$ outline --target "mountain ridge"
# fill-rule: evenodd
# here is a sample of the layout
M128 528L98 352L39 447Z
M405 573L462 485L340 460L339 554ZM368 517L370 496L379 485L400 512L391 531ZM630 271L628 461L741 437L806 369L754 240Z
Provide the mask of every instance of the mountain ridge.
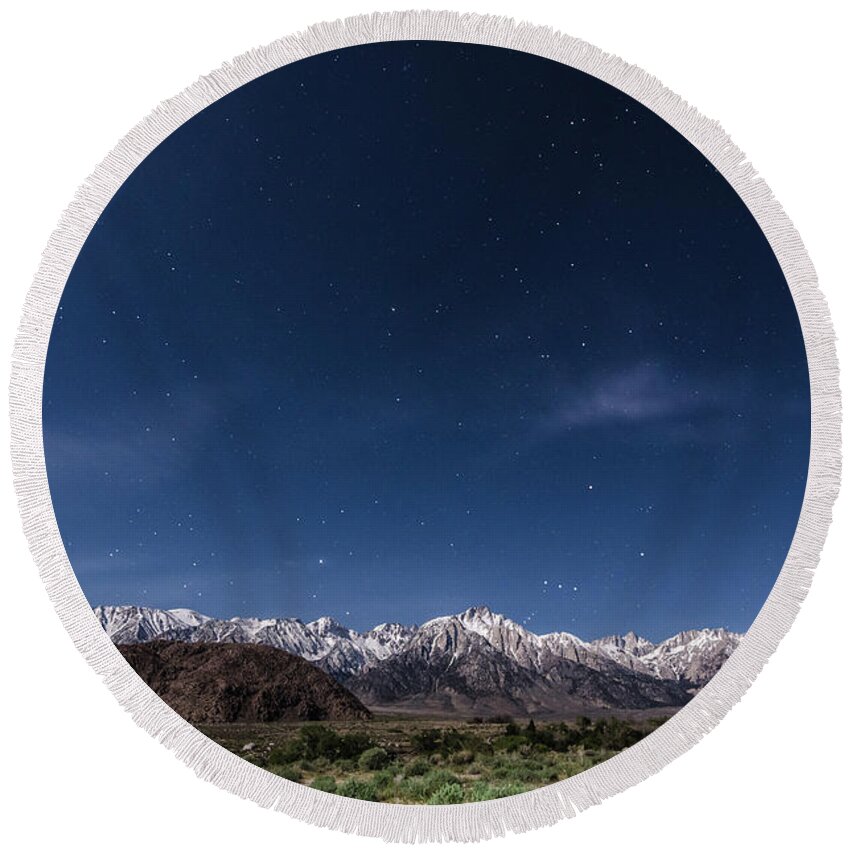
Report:
M349 691L330 676L301 658L276 648L257 644L217 644L154 640L148 642L118 645L121 654L148 686L185 719L195 723L264 722L286 720L364 720L371 716L367 708Z
M386 622L360 633L327 616L304 623L300 618L215 618L187 609L161 609L127 605L95 607L93 611L112 641L121 646L157 640L213 644L260 644L287 651L334 677L369 707L413 712L510 713L549 714L593 708L644 709L682 705L712 677L737 646L741 636L722 628L688 629L657 643L630 632L587 641L565 631L540 635L483 605L431 619L416 627Z

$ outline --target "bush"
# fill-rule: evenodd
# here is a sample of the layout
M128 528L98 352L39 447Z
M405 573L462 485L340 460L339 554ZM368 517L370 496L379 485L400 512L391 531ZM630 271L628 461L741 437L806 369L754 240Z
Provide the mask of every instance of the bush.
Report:
M425 776L426 780L434 784L442 785L443 784L460 784L460 780L452 772L445 770L435 770Z
M377 802L378 798L377 790L372 782L367 782L354 778L349 778L337 787L337 793L342 796L368 801Z
M440 750L445 755L456 752L464 748L467 741L471 738L475 739L475 736L461 732L455 729L449 729L443 731L440 743Z
M441 805L462 803L464 800L464 793L462 788L459 784L449 783L440 787L428 800L428 805Z
M404 772L406 777L418 777L423 776L429 772L431 768L430 764L425 759L415 759L406 766Z
M273 773L281 777L294 782L300 782L302 778L302 774L300 770L290 765L282 765L276 764L267 768Z
M490 752L492 748L489 743L473 731L454 728L443 729L435 728L426 728L412 735L410 740L413 751L417 754L447 758L452 754L464 750L468 750L472 752Z
M328 727L316 724L301 726L297 737L282 743L271 751L267 760L268 766L277 765L292 764L300 761L306 764L314 764L318 768L321 764L326 767L335 762L351 760L351 769L354 769L356 760L360 755L375 746L367 734L361 733L340 734Z
M477 782L470 790L468 794L468 798L470 802L482 802L522 793L529 789L525 786L518 783L510 783L495 785L485 782Z
M494 768L491 774L493 778L515 782L525 782L536 784L546 780L547 776L551 774L552 768L547 766L536 760L528 758L512 759Z
M315 778L312 783L312 788L330 793L335 793L337 790L337 784L336 779L332 776L322 775Z
M307 725L300 728L299 735L303 749L303 756L310 759L325 758L334 761L341 759L356 759L366 750L373 746L371 739L364 733L339 734L333 729L320 725Z
M304 758L304 746L302 741L296 740L287 741L271 750L268 757L268 766L291 764Z
M383 799L394 792L397 782L396 777L391 770L381 770L373 774L369 781L372 786L375 790L379 799Z
M516 752L528 744L527 738L520 734L505 735L495 739L493 743L494 750L509 752Z
M439 769L430 771L421 778L420 783L423 798L429 797L443 786L449 784L460 784L460 780L453 774L446 770Z
M585 731L583 743L587 746L601 749L617 751L624 749L636 743L644 737L646 733L615 717L598 719L592 729Z
M453 754L450 759L451 763L457 765L468 765L472 763L475 757L473 753L467 750L462 750Z
M436 752L439 748L441 740L440 730L431 728L420 730L411 736L411 744L414 752L422 754L428 754Z
M406 799L415 802L428 802L433 795L445 785L451 784L460 785L460 780L451 772L444 770L430 770L424 775L405 779L400 789L402 796Z
M391 759L386 750L380 747L373 747L364 751L359 758L359 767L363 770L375 771L385 768L389 763Z

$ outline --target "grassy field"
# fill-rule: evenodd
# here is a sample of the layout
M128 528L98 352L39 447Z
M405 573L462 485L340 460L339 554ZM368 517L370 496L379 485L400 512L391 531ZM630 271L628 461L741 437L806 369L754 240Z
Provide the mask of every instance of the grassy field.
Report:
M236 754L283 777L325 791L359 799L384 802L439 804L482 801L517 794L572 776L631 746L665 721L664 717L630 720L613 717L579 718L573 722L515 722L506 717L453 722L403 717L380 717L367 721L300 723L223 724L199 727L203 733Z

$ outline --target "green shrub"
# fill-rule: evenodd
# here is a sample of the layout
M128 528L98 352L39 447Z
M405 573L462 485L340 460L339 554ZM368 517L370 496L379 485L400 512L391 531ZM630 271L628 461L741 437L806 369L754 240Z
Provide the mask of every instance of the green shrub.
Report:
M300 770L290 765L284 765L277 764L267 767L270 771L281 777L294 782L300 782L302 778L302 774Z
M297 737L283 743L271 751L268 758L268 764L290 764L297 761L320 762L327 764L341 760L356 759L365 751L374 746L368 735L356 732L347 734L340 734L328 727L317 724L310 724L301 727Z
M597 719L591 728L584 728L582 742L585 746L597 749L619 751L633 745L645 737L646 733L615 717Z
M378 795L379 799L389 796L394 792L397 783L395 774L390 770L382 770L374 773L369 780Z
M460 780L455 775L448 771L441 769L437 770L430 770L424 775L405 779L399 790L403 798L415 802L427 802L443 786L449 784L460 784Z
M447 770L439 769L430 771L419 780L419 788L422 799L427 799L439 790L443 786L449 784L460 784L460 780L453 774Z
M416 759L407 764L404 771L405 776L410 777L418 777L423 776L429 772L431 768L430 764L426 760L419 758L421 759Z
M439 748L441 740L441 734L439 729L427 728L415 733L411 737L411 745L415 753L428 754L436 752Z
M459 784L449 783L442 786L434 792L428 800L428 805L441 805L462 803L464 800L464 793L462 788Z
M386 750L380 747L373 747L366 750L360 755L358 762L361 769L371 771L380 770L386 767L391 760L389 755Z
M473 753L467 750L461 750L461 751L454 753L450 758L451 763L457 765L468 765L472 763L475 757Z
M342 759L356 759L366 750L375 745L365 733L356 732L347 734L340 734L328 727L320 725L305 725L298 731L304 757L311 759L325 758L331 761L336 761Z
M537 784L546 781L546 777L551 773L552 768L533 759L527 758L518 758L495 767L491 772L492 778L514 782Z
M291 764L304 758L304 746L302 740L295 740L287 741L271 750L268 757L268 766Z
M456 752L463 749L468 739L477 737L468 733L461 732L453 728L442 732L440 743L440 751L445 755Z
M526 737L520 734L505 735L495 739L493 742L493 748L497 751L516 752L528 744Z
M312 788L330 793L335 793L337 790L337 784L336 779L332 776L322 775L317 777L312 781Z
M354 778L349 778L338 786L336 793L342 796L375 802L379 800L376 788L373 783L364 781Z
M516 783L497 784L495 785L485 782L476 782L468 792L467 797L470 802L480 802L497 799L525 792L528 788L522 784Z

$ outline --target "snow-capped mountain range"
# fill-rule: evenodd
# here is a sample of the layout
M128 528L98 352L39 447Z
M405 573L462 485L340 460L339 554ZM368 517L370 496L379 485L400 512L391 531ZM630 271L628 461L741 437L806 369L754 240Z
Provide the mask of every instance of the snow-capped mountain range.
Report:
M365 632L354 631L326 616L308 623L295 618L254 619L250 618L215 619L188 609L160 609L121 605L95 607L94 612L114 644L130 644L158 640L212 643L258 643L282 649L313 663L341 682L367 704L407 711L561 713L594 707L641 708L682 705L713 676L737 646L741 636L721 628L686 631L655 644L630 632L587 642L565 631L539 635L482 605L460 613L439 617L415 627L386 622Z
M391 624L382 624L367 632L360 633L345 627L328 616L306 623L296 618L245 618L217 619L186 609L159 609L126 605L95 607L94 612L105 630L115 644L141 643L153 640L176 640L188 642L237 643L258 643L285 650L317 665L338 679L343 679L398 652L405 646L417 628Z

